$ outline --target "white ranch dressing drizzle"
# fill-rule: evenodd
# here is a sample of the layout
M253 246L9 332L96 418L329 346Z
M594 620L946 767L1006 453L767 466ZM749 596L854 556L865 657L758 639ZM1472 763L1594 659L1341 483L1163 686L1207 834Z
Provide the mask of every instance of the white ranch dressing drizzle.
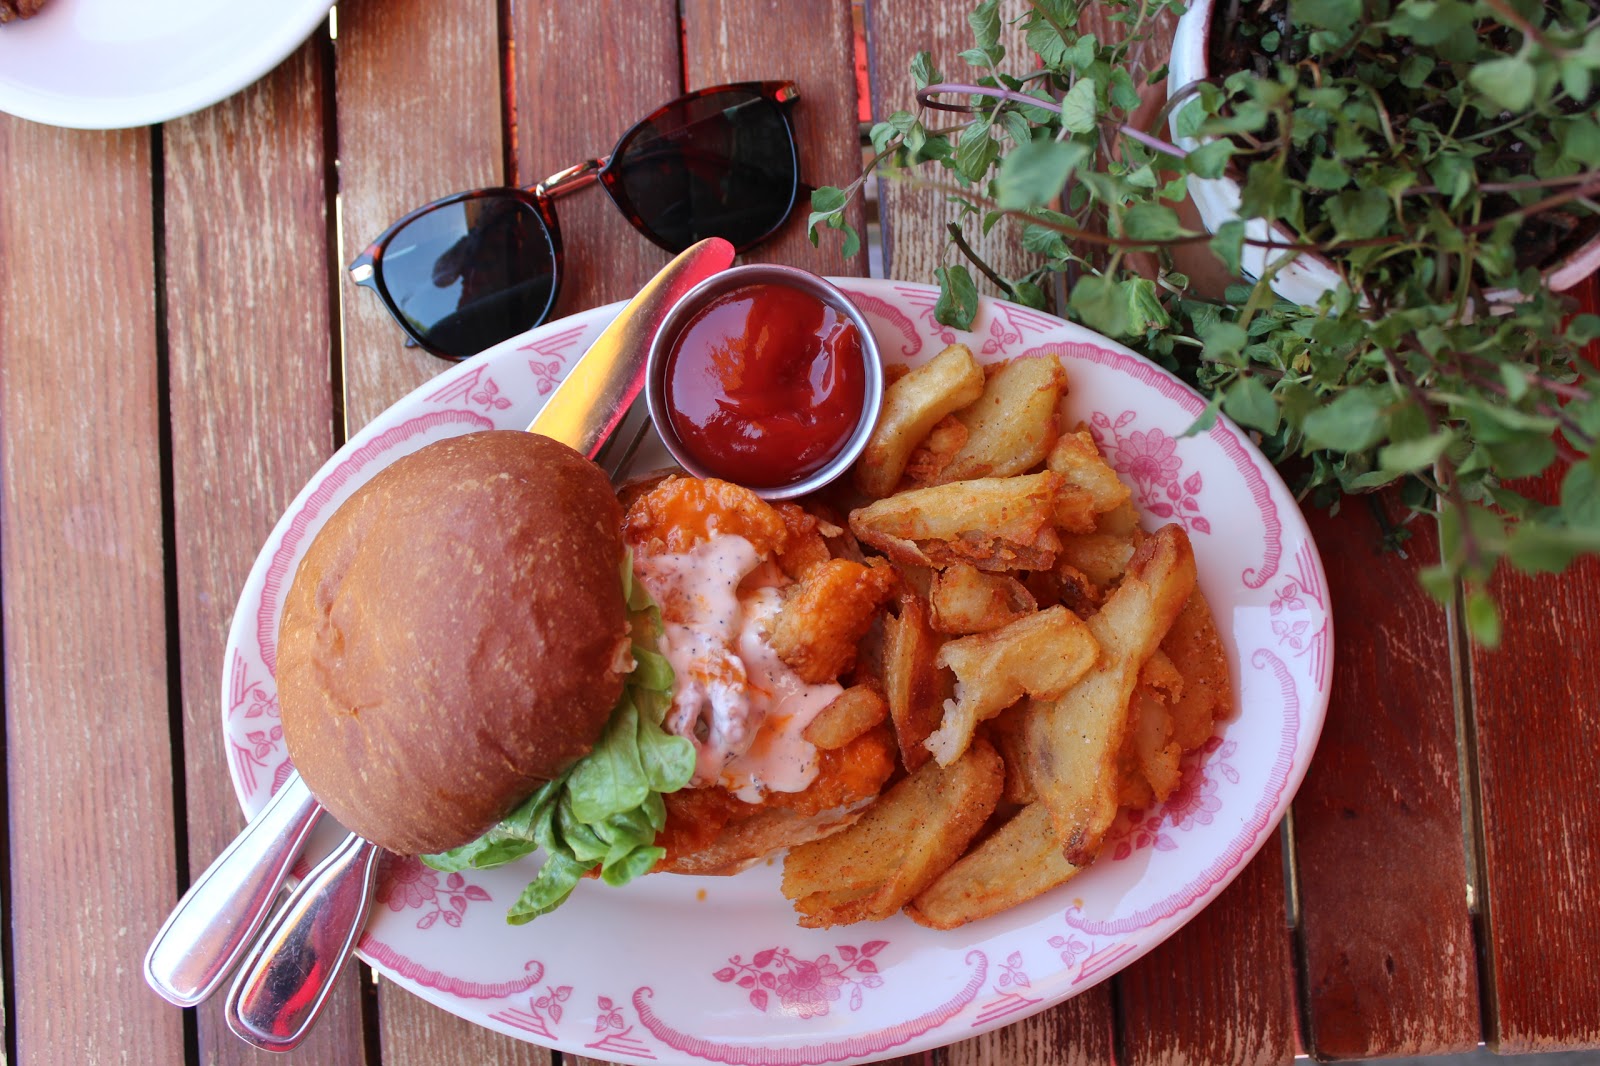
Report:
M773 587L755 588L741 597L738 588L765 561L747 539L736 535L715 535L686 552L636 558L635 573L663 611L661 650L675 671L675 692L664 728L691 741L698 759L691 787L719 783L747 802L758 802L766 791L800 792L810 785L818 771L816 748L800 736L807 723L843 690L836 684L808 685L777 657L766 640L771 621L781 603L781 594Z

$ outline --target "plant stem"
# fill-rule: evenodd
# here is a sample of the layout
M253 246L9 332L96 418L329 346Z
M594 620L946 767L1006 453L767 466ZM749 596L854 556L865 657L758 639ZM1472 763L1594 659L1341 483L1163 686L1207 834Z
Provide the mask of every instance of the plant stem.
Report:
M987 278L1010 298L1016 300L1016 293L1012 286L989 266L968 243L959 224L955 223L948 223L946 228L951 240L967 259Z

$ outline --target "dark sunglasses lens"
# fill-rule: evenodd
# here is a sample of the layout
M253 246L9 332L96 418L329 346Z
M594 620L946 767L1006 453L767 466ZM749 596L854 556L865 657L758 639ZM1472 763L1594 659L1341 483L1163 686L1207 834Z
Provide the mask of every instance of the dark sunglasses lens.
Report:
M623 208L636 216L635 223L674 252L705 238L719 235L741 249L765 237L787 217L795 198L797 183L795 149L788 125L777 104L750 90L731 90L673 103L657 117L635 130L618 150L610 168L614 194Z
M464 359L536 325L546 315L553 300L556 276L553 239L533 206L513 196L477 196L444 205L421 215L396 232L382 249L379 284L391 308L429 349L450 359Z

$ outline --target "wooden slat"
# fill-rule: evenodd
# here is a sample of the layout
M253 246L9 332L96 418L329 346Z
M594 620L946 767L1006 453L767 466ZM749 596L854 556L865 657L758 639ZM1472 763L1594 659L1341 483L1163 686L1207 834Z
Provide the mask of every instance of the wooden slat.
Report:
M225 639L239 592L264 539L293 497L333 450L331 361L334 345L330 312L323 66L325 43L320 34L265 79L229 100L164 127L165 216L174 503L190 874L196 876L244 825L229 782L228 755L218 702ZM299 1056L329 1065L364 1062L363 1029L356 969L351 966ZM217 996L198 1009L200 1057L206 1063L275 1062L275 1056L252 1049L226 1030Z
M947 1066L1098 1066L1113 1061L1113 1015L1110 984L1103 983L1086 992L1021 1022L949 1046L936 1052L936 1060Z
M501 57L496 0L444 5L411 0L351 0L340 5L336 71L344 260L348 260L405 211L455 191L503 184ZM353 433L413 388L445 369L447 364L419 350L403 348L402 333L371 293L358 290L341 271L345 427ZM383 1062L473 1066L486 1062L548 1061L544 1051L527 1060L528 1045L463 1022L388 983L379 983L379 1019Z
M1600 746L1600 662L1592 652L1600 640L1600 561L1591 556L1561 576L1528 577L1506 572L1493 584L1505 621L1501 648L1493 653L1474 648L1470 661L1483 834L1483 895L1492 1014L1490 1038L1503 1053L1600 1046L1600 983L1594 979L1594 959L1600 951L1600 810L1591 784ZM1600 311L1600 280L1591 277L1578 291L1584 312ZM1552 503L1559 499L1559 469L1532 488L1532 495ZM1589 362L1600 364L1595 346L1590 346Z
M630 5L626 17L599 18L584 4L516 4L513 23L518 129L518 181L528 185L578 162L607 155L621 134L642 116L683 92L676 0L651 0ZM567 315L633 295L671 257L636 231L598 185L558 199L555 209L564 244L562 277L554 317Z
M857 95L853 66L854 44L849 0L799 4L760 4L730 0L682 0L684 69L687 87L694 88L741 80L793 79L801 96L790 112L799 147L801 181L814 187L847 184L860 174ZM865 247L847 262L840 254L841 246L836 236L824 240L820 248L811 248L804 229L810 204L803 196L788 224L775 236L743 257L745 261L786 263L824 275L863 276L867 271ZM850 208L851 221L865 241L864 216L859 201Z
M1308 512L1332 589L1336 651L1332 702L1314 761L1294 805L1311 1052L1329 1058L1435 1054L1472 1048L1479 1040L1478 990L1468 904L1452 682L1444 612L1418 586L1414 572L1437 556L1430 524L1417 520L1404 557L1382 548L1382 533L1367 499L1346 500L1338 516Z
M411 0L350 0L340 5L336 69L343 248L346 263L402 214L427 202L458 191L503 184L501 76L496 0L442 4ZM343 318L346 424L352 433L419 384L446 368L446 363L418 349L403 348L403 334L373 294L355 286L341 270L339 279Z
M15 192L0 199L0 476L0 582L4 611L6 721L16 1047L24 1063L182 1062L182 1016L145 988L138 962L174 896L176 881L160 469L150 132L144 129L105 134L57 130L0 115L0 166Z
M1117 977L1124 1062L1140 1064L1228 1063L1240 1066L1291 1062L1296 1048L1291 937L1286 920L1282 846L1275 832L1254 860L1220 896L1174 936Z
M953 80L961 80L971 71L957 54L973 44L963 5L930 4L923 0L866 0L867 36L873 119L878 122L899 110L918 111L914 85L909 71L916 52L929 51L937 67ZM1002 295L946 238L945 225L958 219L959 211L942 192L891 180L880 182L880 212L886 277L930 283L938 266L959 263L968 266L981 291L991 295ZM1017 277L1039 261L1021 247L1019 229L1004 221L984 236L974 224L966 227L967 239L976 252L1003 277ZM1015 20L1027 9L1026 0L1005 0L1001 5L1002 41L1009 53L1002 69L1026 74L1030 55ZM922 118L929 128L961 125L963 115L929 111ZM933 163L917 170L919 180L953 184L953 176Z

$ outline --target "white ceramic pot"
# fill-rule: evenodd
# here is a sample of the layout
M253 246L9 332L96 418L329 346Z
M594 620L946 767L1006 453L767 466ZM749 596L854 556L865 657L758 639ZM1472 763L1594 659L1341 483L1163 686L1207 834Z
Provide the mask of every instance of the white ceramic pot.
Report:
M1177 25L1167 80L1169 98L1192 83L1210 76L1208 50L1215 0L1192 0ZM1340 277L1330 261L1320 255L1306 252L1283 266L1274 277L1270 287L1281 297L1300 304L1315 304L1320 296L1336 287ZM1241 191L1238 182L1226 176L1216 179L1189 178L1188 190L1208 231L1215 232L1223 223L1240 217ZM1593 274L1600 265L1600 234L1545 271L1545 282L1552 291L1564 291ZM1240 260L1243 273L1257 279L1276 258L1290 253L1246 244ZM1247 238L1293 244L1299 237L1283 227L1254 218L1245 224ZM1175 143L1188 150L1199 146L1199 140L1177 136L1176 121L1181 104L1169 118Z

